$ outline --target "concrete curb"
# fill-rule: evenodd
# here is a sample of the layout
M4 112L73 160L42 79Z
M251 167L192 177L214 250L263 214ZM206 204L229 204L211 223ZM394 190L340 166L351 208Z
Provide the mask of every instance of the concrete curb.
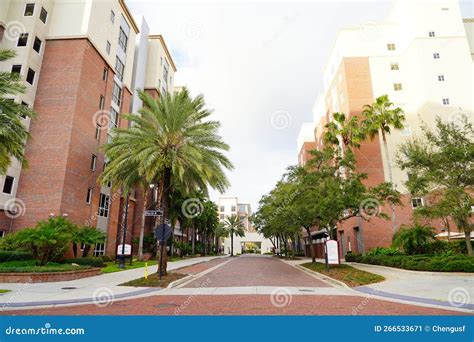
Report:
M195 277L193 276L195 275L188 275L180 279L174 281L169 284L166 288L171 288L176 287L181 284L190 280Z
M336 287L348 289L352 289L346 284L340 281L324 275L315 271L309 269L303 266L299 265L294 265L294 267L318 279Z

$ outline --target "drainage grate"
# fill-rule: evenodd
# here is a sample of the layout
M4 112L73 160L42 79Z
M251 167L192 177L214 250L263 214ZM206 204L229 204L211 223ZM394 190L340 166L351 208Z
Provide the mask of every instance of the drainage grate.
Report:
M300 289L297 291L304 292L316 292L314 290L308 289Z
M154 307L159 308L175 307L179 306L180 305L173 303L161 303L157 305Z
M65 290L70 290L77 289L77 287L63 287L60 289Z

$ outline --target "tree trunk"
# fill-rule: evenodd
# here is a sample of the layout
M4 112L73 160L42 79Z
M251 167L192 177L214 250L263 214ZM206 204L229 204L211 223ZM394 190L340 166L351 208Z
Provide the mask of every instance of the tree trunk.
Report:
M465 230L465 240L468 253L469 256L471 256L473 255L473 251L471 241L470 239L471 231L469 231Z
M163 211L163 223L167 219L169 219L170 197L171 177L171 168L165 168L162 182L160 182L162 185L160 202L162 203ZM167 239L165 239L162 246L159 247L163 249L163 253L158 253L159 257L158 270L158 274L165 276L167 273L167 263L168 259L167 254Z
M389 153L388 146L385 133L382 129L381 132L383 143L385 155L387 163L388 173L390 184L391 182L392 190L394 187L393 181L392 168L391 161ZM393 203L390 203L391 210L392 214L392 228L394 234L396 231L396 225L395 208Z
M148 201L147 191L145 190L143 195L144 199L143 207L143 211L140 229L139 243L138 250L138 259L139 261L143 261L143 245L145 226L145 221L146 219L145 212L147 208L147 199Z
M310 249L310 255L312 259L312 262L315 263L316 261L315 252L313 246L313 241L310 230L309 228L305 228L306 232L307 232L309 241Z
M230 255L232 258L233 254L233 232L232 230L230 236L231 234L231 255Z
M84 248L83 252L82 257L87 257L91 246L88 244L87 243L84 247Z
M73 242L72 246L74 258L77 258L77 242Z
M191 242L192 244L192 255L196 254L195 253L195 239L196 237L194 224L193 222L192 231L192 238Z

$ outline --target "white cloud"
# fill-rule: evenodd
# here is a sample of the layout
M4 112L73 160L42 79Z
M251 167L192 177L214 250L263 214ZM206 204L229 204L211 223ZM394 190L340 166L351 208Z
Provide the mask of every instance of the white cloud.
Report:
M186 85L194 94L203 93L210 107L215 108L214 117L222 122L222 135L232 149L229 155L236 168L228 175L232 185L227 194L238 196L242 202L250 202L255 210L259 198L269 191L282 174L286 166L296 163L297 159L295 151L296 139L301 123L312 120L311 110L316 94L322 90L322 71L339 28L384 18L390 7L390 2L370 2L262 3L243 2L239 3L194 3L127 0L127 4L136 16L144 14L152 33L163 34L179 69L175 79L175 85ZM270 121L274 111L285 111L291 115L291 125L284 129L274 129ZM214 200L219 195L212 193Z

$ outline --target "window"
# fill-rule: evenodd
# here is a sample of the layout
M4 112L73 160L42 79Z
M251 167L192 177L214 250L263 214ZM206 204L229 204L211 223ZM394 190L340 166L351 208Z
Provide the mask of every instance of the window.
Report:
M11 71L11 73L15 73L20 74L21 72L21 70L22 66L20 65L13 65Z
M100 95L99 102L99 109L101 109L101 111L104 107L105 101L105 97L102 95Z
M450 103L449 98L443 98L442 100L442 104L445 105L449 105Z
M225 207L224 206L220 206L220 211L223 212L225 211Z
M96 256L106 255L105 254L105 244L103 243L97 243L99 244L95 244L93 255Z
M46 23L47 17L48 14L46 10L42 7L41 10L40 17L39 17L42 22L45 23Z
M224 214L220 214L220 219L223 220L224 220Z
M28 37L29 34L27 33L24 33L20 34L18 39L17 46L19 47L23 47L27 45Z
M115 69L117 74L116 74L118 78L121 82L123 80L124 66L124 65L117 56L116 60Z
M29 106L26 102L22 101L21 104L22 106L26 107L30 107ZM21 117L22 119L26 119L28 117L24 114L22 114ZM24 108L26 109L28 108Z
M24 16L33 16L34 14L34 10L35 4L33 3L27 3L25 7Z
M0 231L0 238L3 238L5 235L5 231L1 230L3 231Z
M433 58L436 59L440 59L440 54L438 53L433 53Z
M91 169L93 171L97 170L96 169L97 156L93 154L91 158L90 170Z
M97 123L96 126L95 135L95 139L98 140L99 140L100 136L101 125Z
M412 198L412 208L414 209L420 207L424 206L423 205L423 199L421 198Z
M105 80L103 81L107 80L108 76L108 68L106 67L104 67L103 71L102 80Z
M444 76L445 75L438 75L438 81L445 81Z
M33 44L33 50L37 52L39 54L41 50L42 41L37 37L36 36Z
M27 82L32 85L34 84L35 75L35 71L30 68L28 68L28 71L26 79Z
M234 205L231 206L231 211L234 212L236 211L236 206Z
M126 35L124 30L120 26L119 36L118 45L122 48L125 53L127 49L128 38Z
M391 66L391 70L399 70L399 66L398 63L391 63L390 68Z
M402 84L400 83L394 83L393 86L395 91L401 91L402 89Z
M11 194L13 189L14 181L14 177L8 176L6 176L5 179L3 187L3 193L7 194Z
M115 19L115 14L113 10L111 10L110 16L110 20L113 24Z
M100 194L99 206L98 211L98 216L104 217L108 217L109 215L109 210L110 198L108 195L101 193Z
M119 106L120 106L121 100L121 91L122 91L119 85L115 82L114 83L112 95L112 100Z
M118 127L118 120L119 122L118 114L112 107L110 111L109 129L116 128Z
M429 33L429 37L435 37L435 32L434 31L430 31Z
M388 51L392 51L396 50L396 48L395 44L391 43L389 44L387 44L387 49Z
M110 54L111 49L111 45L109 41L107 41L106 46L106 50L107 54Z
M88 188L86 198L86 204L91 204L92 200L92 196L93 190L92 188Z
M410 137L412 133L411 131L411 127L406 125L405 126L402 131L403 136L408 137Z

